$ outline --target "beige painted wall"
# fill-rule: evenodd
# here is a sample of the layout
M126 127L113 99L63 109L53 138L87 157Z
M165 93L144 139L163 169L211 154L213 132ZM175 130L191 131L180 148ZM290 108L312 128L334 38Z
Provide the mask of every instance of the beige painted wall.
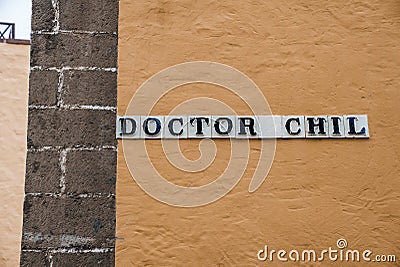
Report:
M399 124L400 82L400 2L396 0L382 1L253 1L161 1L144 1L120 0L118 114L123 115L134 92L150 76L172 65L193 60L215 61L235 67L253 79L263 92L269 103L273 113L279 115L368 114L371 138L367 140L278 140L274 163L265 183L253 194L247 193L248 185L257 163L260 141L251 140L250 162L241 181L226 197L212 204L196 208L176 208L158 202L142 191L132 178L126 166L122 149L119 150L117 189L117 266L147 265L164 266L252 266L259 264L255 253L266 245L274 249L326 249L330 246L335 248L337 239L345 237L352 249L370 249L376 254L395 254L400 258L400 128ZM229 158L229 140L216 140L218 155L213 165L204 172L193 174L177 171L165 158L159 141L148 141L149 154L155 167L172 182L185 185L200 185L211 181L223 171ZM207 96L222 100L235 107L237 112L245 114L248 110L241 100L221 88L196 86L185 86L170 93L157 106L153 114L165 115L178 103L194 97ZM182 151L189 159L199 158L198 140L186 140L181 142ZM267 263L271 266L282 266L277 262ZM327 260L321 266L333 264Z
M0 189L0 212L1 216L0 225L0 266L19 266L21 236L22 232L22 217L24 193L24 180L26 148L27 112L28 104L29 50L30 52L30 45L20 45L0 43L0 150Z

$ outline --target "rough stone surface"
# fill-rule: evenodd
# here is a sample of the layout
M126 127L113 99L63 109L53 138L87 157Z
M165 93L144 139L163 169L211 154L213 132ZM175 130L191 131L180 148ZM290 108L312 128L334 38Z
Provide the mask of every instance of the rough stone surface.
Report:
M65 217L64 217L66 229L64 230L64 234L69 234L92 238L95 240L88 246L107 247L114 247L115 239L115 199L112 197L103 197L99 198L76 198L66 199L65 212Z
M66 104L90 105L111 106L116 106L117 90L117 73L112 72L92 71L67 71L64 73L63 94L63 103Z
M28 147L52 146L66 146L83 145L87 146L116 145L115 134L115 113L110 111L98 110L54 110L31 110L29 114L28 123Z
M33 267L35 266L46 267L50 266L50 264L46 257L45 253L43 252L30 252L22 251L21 256L21 267Z
M104 150L100 151L72 151L68 153L66 164L66 174L65 178L66 184L66 193L89 193L93 192L110 194L115 192L116 174L116 168L115 164L116 160L116 152L111 150Z
M36 197L26 196L24 204L24 231L22 241L22 248L30 248L45 247L50 244L54 246L60 245L54 239L52 235L61 235L62 233L64 223L63 218L65 207L65 200L48 197ZM46 236L50 234L50 237Z
M33 31L42 30L51 31L55 24L54 20L55 16L55 14L52 3L52 0L32 0L32 16L31 27Z
M56 151L45 151L41 152L27 152L26 168L25 191L27 193L42 193L55 192L59 191L59 183L61 175L61 170L60 166L59 157L60 153Z
M104 253L80 253L76 254L64 253L58 253L53 256L53 262L54 266L60 267L83 266L114 266L114 252L106 252Z
M30 76L29 82L30 86L29 95L29 105L56 105L57 101L57 94L59 77L59 73L56 71L31 71Z
M114 247L115 225L115 201L112 197L78 198L69 197L65 198L43 197L36 197L26 196L24 206L24 232L22 240L22 248L70 247L82 247L86 248L99 247Z
M60 1L60 28L63 30L79 30L92 31L113 32L117 31L118 20L114 19L118 16L118 1L112 0L98 0L94 1L86 0L70 0L68 1Z
M77 67L116 67L117 63L117 36L112 34L69 34L60 33L58 34L50 35L32 34L31 59L31 65L36 66L47 66L60 67L64 66Z
M22 244L21 266L114 266L115 226L115 197L116 153L113 148L117 145L115 138L115 111L111 107L116 107L117 87L117 74L118 38L117 34L119 0L72 0L68 1L52 0L33 0L31 58L31 64L27 145L30 149L27 157Z

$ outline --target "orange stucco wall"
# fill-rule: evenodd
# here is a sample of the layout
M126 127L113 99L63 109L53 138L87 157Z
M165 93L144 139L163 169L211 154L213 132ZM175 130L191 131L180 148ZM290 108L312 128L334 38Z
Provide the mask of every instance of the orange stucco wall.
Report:
M350 248L371 250L377 254L397 254L400 258L400 156L399 127L400 79L400 2L395 0L385 1L222 1L144 1L120 0L119 47L118 115L123 115L132 96L139 86L154 74L175 64L196 60L220 62L236 68L250 77L259 87L268 101L274 115L368 114L371 139L361 140L278 140L274 161L270 173L261 187L254 193L248 193L249 182L257 165L260 148L260 140L251 140L250 145L249 163L241 180L231 192L215 203L195 208L179 208L164 204L147 195L135 182L126 166L121 140L119 146L117 189L117 235L116 260L117 266L145 265L164 266L253 266L259 263L256 252L266 245L274 249L325 249L336 244L338 238L346 238ZM214 180L225 168L230 155L229 140L214 140L218 153L212 165L204 171L193 173L178 170L166 159L159 140L151 140L145 142L154 167L168 180L180 185L193 186L202 185ZM237 97L221 87L204 85L184 85L169 93L156 106L152 114L166 115L180 103L193 98L208 97L225 102L239 113L246 114L250 109ZM199 140L182 140L180 144L183 155L193 160L199 157ZM267 264L281 266L280 261ZM319 266L335 264L327 261ZM213 110L201 109L211 115ZM191 108L196 114L196 106ZM336 262L337 267L344 263Z
M26 138L28 95L29 57L30 45L19 45L0 43L0 143L0 213L2 217L0 221L0 266L18 266L19 262L22 230L22 211L24 195L24 180L26 148Z

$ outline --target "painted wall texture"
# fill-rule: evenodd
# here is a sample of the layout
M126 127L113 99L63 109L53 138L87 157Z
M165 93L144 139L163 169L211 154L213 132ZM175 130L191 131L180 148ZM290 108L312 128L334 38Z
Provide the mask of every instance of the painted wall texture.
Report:
M261 141L252 139L248 165L240 182L230 193L217 202L197 208L179 208L166 205L150 197L136 184L128 170L122 149L118 149L116 266L150 265L159 266L252 266L262 263L257 260L257 252L266 245L271 249L299 250L336 248L338 238L346 238L349 249L369 249L375 254L394 254L400 257L400 141L399 110L400 94L400 2L396 0L382 1L241 1L144 1L120 0L119 40L118 114L123 116L131 98L139 86L154 74L175 64L197 60L223 63L234 67L246 74L259 86L268 101L273 113L278 115L307 114L368 114L371 139L362 140L278 140L272 169L263 185L254 193L250 194L247 189L257 165ZM212 165L204 171L193 173L178 170L166 158L159 140L149 140L146 145L154 167L169 181L180 185L195 186L207 184L224 171L230 155L230 140L214 140L218 153ZM208 97L220 100L240 114L247 114L250 110L239 97L220 87L201 84L182 86L165 95L156 105L152 114L166 115L182 102L198 97ZM181 140L180 144L182 152L187 158L194 160L200 157L199 140ZM191 107L192 113L213 114L208 108L194 103ZM326 261L315 265L324 266L343 266L343 262ZM274 261L265 263L270 266L282 266L283 262ZM378 266L394 266L393 263L379 263ZM363 262L362 266L376 264Z
M0 126L0 151L2 151L0 158L0 213L3 217L0 221L0 266L17 266L19 262L22 227L22 213L24 193L24 180L26 148L27 111L28 97L29 57L30 46L0 43Z

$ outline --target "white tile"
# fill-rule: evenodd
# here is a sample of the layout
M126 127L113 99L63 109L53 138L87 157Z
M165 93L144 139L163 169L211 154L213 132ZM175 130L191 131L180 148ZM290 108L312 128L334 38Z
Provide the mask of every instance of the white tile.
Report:
M188 129L187 121L188 123L187 116L165 116L164 122L165 120L164 133L164 138L169 139L186 139L188 136L188 132L187 127Z
M305 133L304 116L282 116L282 137L285 138L305 138Z
M188 116L188 138L211 138L211 128L212 130L211 116L205 116L200 115L196 116ZM196 124L199 123L199 125ZM199 130L199 135L198 133Z
M116 135L117 139L140 139L141 128L140 125L140 116L118 116L116 122Z
M305 116L305 124L306 138L329 138L328 121L328 116Z
M281 138L282 136L282 121L281 116L257 116L257 118L259 125L260 129L260 133L259 138Z
M369 138L368 118L367 115L345 115L344 117L345 133L346 138Z
M235 138L236 134L236 116L212 116L211 118L212 132L212 138Z
M332 116L328 116L328 120L329 136L331 138L345 138L345 131L344 124L344 120L343 116L339 116L331 115Z
M144 139L158 139L163 138L164 118L164 116L141 116L141 138ZM145 132L147 131L148 133Z
M241 139L250 139L259 138L260 132L260 126L258 121L257 116L237 116L236 119L236 138Z

